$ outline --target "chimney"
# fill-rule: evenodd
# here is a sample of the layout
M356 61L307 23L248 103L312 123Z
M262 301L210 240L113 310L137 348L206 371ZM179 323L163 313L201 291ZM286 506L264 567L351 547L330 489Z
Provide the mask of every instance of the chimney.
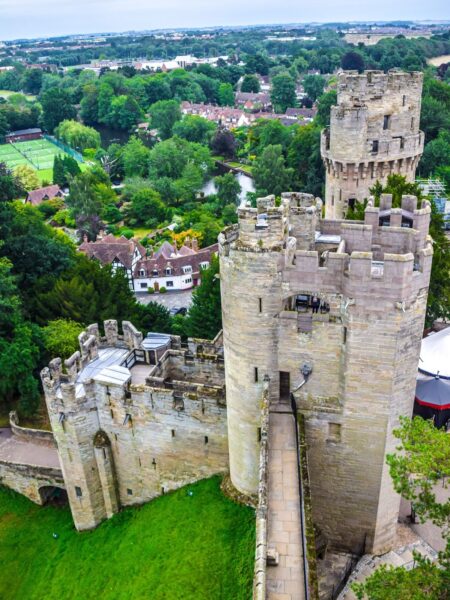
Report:
M97 241L99 241L103 239L105 234L105 233L104 229L100 229L97 235Z
M196 252L198 252L198 239L193 237L191 243L191 248Z
M88 237L87 233L84 233L83 238L83 242L87 243L88 241Z

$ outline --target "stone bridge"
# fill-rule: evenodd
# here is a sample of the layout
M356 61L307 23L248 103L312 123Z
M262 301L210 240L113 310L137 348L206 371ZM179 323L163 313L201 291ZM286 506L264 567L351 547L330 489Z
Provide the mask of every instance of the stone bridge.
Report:
M65 489L63 476L56 447L51 444L51 434L47 435L43 432L36 432L18 427L12 418L13 429L7 428L0 428L0 484L10 488L24 495L37 504L44 504L56 488Z

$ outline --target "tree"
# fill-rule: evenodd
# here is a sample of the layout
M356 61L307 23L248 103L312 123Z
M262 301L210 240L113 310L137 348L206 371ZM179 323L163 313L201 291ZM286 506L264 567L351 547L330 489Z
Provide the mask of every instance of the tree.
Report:
M40 92L42 84L43 75L42 70L37 68L27 69L24 74L23 79L23 90L28 93L36 95Z
M55 155L54 159L53 168L53 183L59 185L61 188L68 184L65 175L63 159L60 155Z
M5 134L8 132L9 128L9 124L6 117L3 113L4 112L0 112L0 143L3 143Z
M296 106L296 89L295 82L288 73L281 73L273 78L272 83L271 100L274 107L277 112L284 113L288 107L292 107Z
M200 286L194 290L193 295L192 304L186 317L185 330L188 336L199 338L213 339L222 327L221 312L220 280L219 275L219 261L218 257L212 257L210 266L202 272Z
M238 202L239 196L241 189L239 182L232 173L226 173L225 175L216 177L214 181L217 188L217 197L223 207L230 204L236 206Z
M145 305L139 305L138 315L135 324L137 328L143 332L172 333L172 325L170 315L168 309L160 304L155 302L150 302Z
M361 73L365 69L365 64L363 56L359 53L354 51L349 51L343 55L341 59L341 65L342 69L347 70L356 70Z
M99 97L99 93L98 86L94 84L86 84L83 89L83 96L80 103L80 113L81 117L85 123L90 124L97 123L98 121L99 104L98 103Z
M18 408L24 414L33 414L39 402L38 384L32 373L36 370L39 358L39 342L38 329L23 318L22 307L15 280L11 273L12 265L10 261L5 258L0 258L0 371L2 375L0 379L0 400L4 407L9 408L14 401L18 401Z
M73 353L79 349L78 337L83 330L83 328L80 324L69 319L56 319L49 322L42 330L44 344L47 354L49 360L58 357L64 360L70 357Z
M131 96L121 95L112 99L110 110L108 114L108 123L112 128L130 131L143 117L143 112L136 100Z
M288 150L288 166L293 169L295 186L296 189L301 189L318 196L322 196L324 176L324 167L320 152L320 128L313 123L298 128Z
M236 150L237 144L236 139L231 131L221 126L219 126L214 136L211 141L211 147L214 153L214 154L228 158L234 158L236 154Z
M133 136L123 148L122 155L122 161L125 175L128 177L137 176L143 177L147 174L150 151L143 143L141 140Z
M315 120L317 124L321 127L328 127L330 123L330 115L331 107L337 105L337 93L334 89L320 96L318 100L318 108Z
M70 96L68 92L61 88L53 88L43 93L41 97L41 103L43 112L42 117L42 124L45 130L52 134L54 130L62 121L68 119L74 119L76 116L76 111L73 105L72 105Z
M302 83L303 87L309 98L314 102L317 98L323 94L325 84L325 80L322 76L318 75L307 75L303 78Z
M128 222L133 225L143 225L150 228L155 228L165 220L167 216L167 209L165 205L161 200L159 193L151 189L145 189L136 193L133 197L131 203L131 207L128 208Z
M436 499L435 489L437 485L448 487L447 478L450 474L450 446L447 433L434 427L432 421L426 421L419 417L411 420L401 416L401 425L393 434L401 441L396 453L388 455L387 460L395 490L406 499L413 502L415 512L422 522L429 520L442 529L444 537L447 541L447 549L439 553L437 565L414 552L415 565L413 569L382 567L360 584L353 584L353 589L360 600L367 597L371 600L390 600L394 598L413 598L419 600L443 600L448 597L450 577L450 500L440 504Z
M219 87L218 94L218 101L220 106L234 106L235 97L234 96L233 86L229 83L221 83Z
M257 159L253 172L254 180L256 188L256 194L264 196L270 194L274 194L278 196L290 189L294 173L292 168L286 168L281 145L270 145L265 148L260 158Z
M5 164L0 162L0 203L11 200L17 198L22 195L25 191L22 187L20 182L6 166Z
M195 115L185 115L181 121L176 122L173 128L173 134L192 142L196 142L201 144L208 145L216 130L216 126L214 122L209 121L201 116Z
M64 120L55 128L55 136L62 141L73 148L78 150L81 152L89 148L99 148L101 144L101 140L100 135L94 128L83 125L74 120Z
M445 167L449 164L450 150L450 133L447 131L441 131L436 138L426 144L422 158L419 164L419 171L421 176L428 177L432 175L437 168L441 167Z
M173 128L176 122L181 120L182 117L178 101L174 100L162 100L150 105L149 112L151 116L151 123L153 127L157 128L162 139L170 138L172 135Z
M102 208L101 200L97 194L96 185L99 183L92 171L86 171L81 173L71 180L70 185L70 193L67 199L67 205L70 207L75 218L80 237L86 234L90 240L95 240L98 232L101 228L100 215Z
M248 93L258 93L260 90L260 85L259 80L257 76L252 74L248 74L244 76L241 85L241 92Z
M425 134L425 141L426 143L436 138L441 131L446 131L447 133L450 126L450 113L446 108L444 103L430 96L425 96L422 101L420 125Z
M14 170L14 175L18 181L20 186L27 192L37 189L41 186L39 178L35 170L30 166L26 164L17 166Z

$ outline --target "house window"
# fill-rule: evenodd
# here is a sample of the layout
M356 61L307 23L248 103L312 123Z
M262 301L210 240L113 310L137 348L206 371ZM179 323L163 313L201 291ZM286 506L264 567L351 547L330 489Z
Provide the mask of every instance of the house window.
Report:
M159 273L157 269L153 269L155 270L152 270L152 275L153 277L157 277Z
M183 282L187 284L189 283L192 283L192 278L188 278Z
M383 119L383 130L385 130L389 129L390 125L390 117L389 115L385 115Z
M209 262L205 261L206 262L201 262L200 265L200 269L202 269L203 270L208 268L209 266Z
M77 498L81 498L82 496L82 491L80 487L76 486L75 485L75 490L76 496Z
M145 276L145 270L143 269L142 268L139 272L140 276L143 277Z
M372 153L378 153L379 147L379 141L377 140L373 140L372 143Z
M182 268L183 269L183 273L187 274L188 273L192 273L192 266L189 265Z
M146 283L140 283L141 290L142 289L144 289L148 287L148 284Z
M166 276L170 276L172 273L172 269L170 268L166 268L165 270L165 274Z
M173 281L166 281L166 287L173 287Z

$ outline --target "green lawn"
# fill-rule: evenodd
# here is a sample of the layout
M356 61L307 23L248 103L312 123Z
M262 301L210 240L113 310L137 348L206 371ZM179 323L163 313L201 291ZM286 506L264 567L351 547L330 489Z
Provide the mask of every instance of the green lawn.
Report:
M0 488L0 600L141 600L251 600L254 556L254 510L234 504L221 494L219 477L213 477L159 498L145 505L123 511L91 532L76 533L68 508L38 507L20 495ZM53 539L54 531L60 537Z

